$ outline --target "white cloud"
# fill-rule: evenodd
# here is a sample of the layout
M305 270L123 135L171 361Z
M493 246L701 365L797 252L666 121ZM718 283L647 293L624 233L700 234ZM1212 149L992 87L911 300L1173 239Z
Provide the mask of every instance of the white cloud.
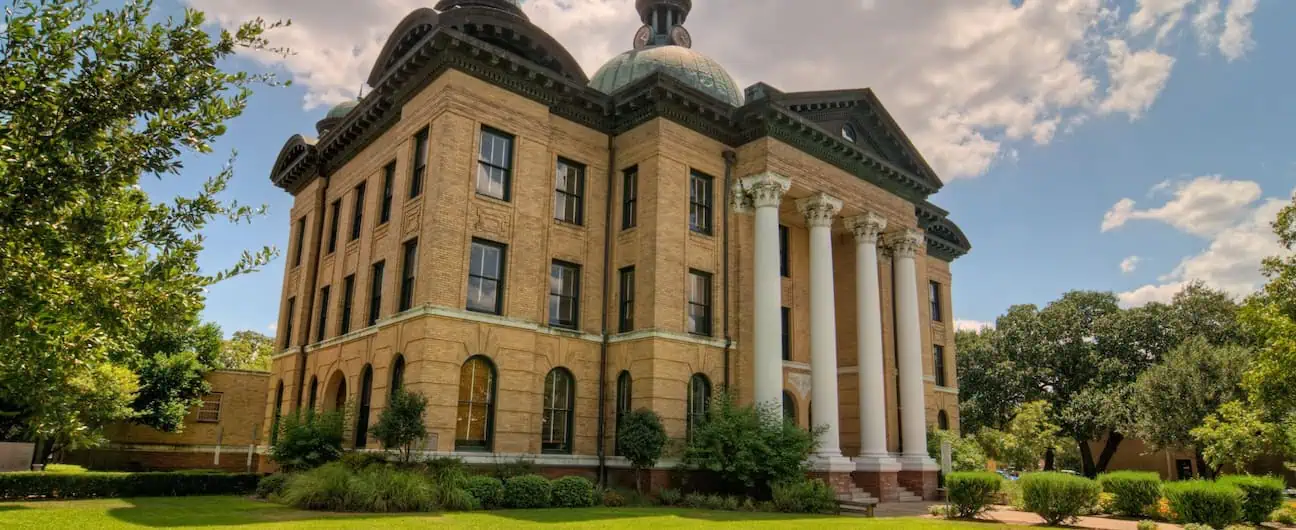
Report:
M1131 256L1124 259L1120 264L1120 269L1123 273L1128 274L1134 272L1137 268L1138 264L1142 261L1142 258L1138 256Z
M1157 26L1157 40L1164 39L1182 19L1187 8L1194 0L1138 0L1138 7L1131 15L1128 22L1131 31L1136 34L1143 33Z
M955 319L955 329L961 331L980 331L986 329L993 329L995 326L994 322L989 322L973 320L959 319Z
M1261 197L1261 187L1254 181L1223 180L1219 175L1199 177L1191 181L1175 184L1174 197L1162 207L1143 210L1136 209L1136 202L1129 198L1120 199L1105 215L1100 229L1105 232L1121 227L1128 221L1141 219L1162 221L1185 232L1200 236L1211 236L1231 226L1248 212L1252 203ZM1164 189L1167 185L1159 184L1153 190Z
M711 0L697 3L688 23L698 49L723 63L743 86L762 80L785 91L871 86L945 180L978 176L999 160L1010 161L1019 143L1048 144L1061 127L1064 134L1096 114L1125 114L1134 119L1151 105L1164 87L1174 58L1152 49L1121 53L1114 61L1110 42L1140 28L1178 24L1175 6L1186 0L1140 0L1140 15L1122 17L1113 0L1057 0L1017 3L1001 0L860 1ZM304 102L308 110L354 97L390 31L409 11L432 4L426 0L373 0L360 7L352 0L184 0L227 27L257 16L270 20L292 19L293 26L271 33L272 44L294 49L292 56L253 55L258 61L285 69L308 93ZM590 75L608 58L626 49L638 21L631 0L528 0L524 5L530 18L564 44ZM1249 42L1248 11L1229 5L1235 14L1229 39Z
M1219 50L1230 61L1238 59L1251 49L1253 45L1251 34L1251 16L1257 6L1257 0L1231 0L1225 13L1224 28L1219 38Z

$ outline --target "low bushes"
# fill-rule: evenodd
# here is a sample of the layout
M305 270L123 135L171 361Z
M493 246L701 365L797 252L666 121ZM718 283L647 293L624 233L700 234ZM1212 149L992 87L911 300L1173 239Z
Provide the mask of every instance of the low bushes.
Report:
M410 512L442 509L454 511L476 509L481 505L474 496L455 483L438 483L427 474L385 466L371 465L357 471L342 462L323 465L313 470L292 475L284 485L278 498L280 502L303 509L360 512Z
M1025 509L1039 515L1050 525L1057 525L1071 522L1080 515L1089 511L1096 506L1101 489L1098 483L1086 478L1067 474L1050 472L1028 473L1020 479Z
M1113 495L1111 507L1115 514L1132 517L1139 517L1148 513L1150 507L1154 507L1161 496L1161 480L1159 474L1155 472L1119 471L1099 475L1098 481L1102 488L1103 492Z
M1242 491L1242 520L1257 525L1268 521L1273 512L1281 507L1284 497L1285 482L1280 478L1264 476L1253 476L1235 475L1221 478L1218 482L1232 486Z
M1147 520L1142 520L1137 523L1136 530L1158 530L1159 526L1155 521Z
M565 476L551 482L551 497L553 506L563 508L575 508L592 506L595 500L594 496L595 492L594 485L587 478L576 476Z
M1177 517L1180 522L1203 524L1216 528L1223 528L1242 519L1242 491L1228 484L1198 480L1167 483L1163 489L1171 510Z
M803 479L772 485L772 501L778 511L788 513L835 513L838 508L835 491L822 480L816 479Z
M258 498L267 499L274 495L280 494L285 486L289 476L282 473L275 473L261 478L256 487L255 493Z
M175 496L235 494L248 494L256 490L260 476L255 474L242 474L179 472L154 472L132 473L100 472L66 473L18 472L14 473L0 473L0 500L17 500L31 498L64 499L77 499L111 497Z
M482 476L472 476L468 478L465 488L478 502L482 508L491 509L499 507L502 503L504 488L503 482L497 478L489 476Z
M955 472L948 475L945 480L948 499L953 509L950 517L971 518L975 517L987 509L995 500L1002 487L1003 479L995 473L987 472Z
M549 507L552 500L552 487L549 481L540 475L521 475L507 479L504 484L503 505L510 508L544 508Z

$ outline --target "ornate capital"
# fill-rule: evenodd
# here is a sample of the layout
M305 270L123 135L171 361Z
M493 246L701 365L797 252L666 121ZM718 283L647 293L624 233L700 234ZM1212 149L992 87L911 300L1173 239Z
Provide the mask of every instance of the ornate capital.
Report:
M749 213L753 211L755 207L751 196L744 187L742 182L736 181L731 185L730 194L731 207L735 213Z
M745 190L746 198L743 205L750 204L753 208L770 207L777 208L780 204L783 196L790 187L790 178L771 172L766 172L741 179L740 187Z
M918 250L924 246L925 242L925 235L923 231L915 229L908 229L891 233L886 236L886 242L892 254L899 258L912 258L916 256Z
M806 217L808 227L830 227L842 206L842 201L821 192L811 196L797 201L797 209Z
M852 231L858 242L870 245L874 245L878 242L879 236L887 227L887 219L882 215L872 212L867 212L861 215L845 219L845 223L847 228Z

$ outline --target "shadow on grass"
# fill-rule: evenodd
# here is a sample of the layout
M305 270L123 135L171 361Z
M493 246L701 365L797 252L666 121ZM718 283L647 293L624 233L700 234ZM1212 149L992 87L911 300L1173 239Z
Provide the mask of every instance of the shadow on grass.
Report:
M159 528L243 525L263 523L278 523L307 520L329 520L370 521L377 526L381 519L409 514L356 514L306 511L271 503L242 498L226 497L174 497L170 498L146 498L124 499L131 506L109 509L107 515L123 522L141 526Z
M649 507L629 508L601 508L564 509L506 510L489 512L491 516L535 523L574 523L607 520L622 520L640 518L654 518L673 517L716 523L735 522L784 521L803 520L810 521L827 518L832 516L802 515L753 512L738 512Z
M16 505L0 505L0 513L11 511L25 510L30 508L26 506Z

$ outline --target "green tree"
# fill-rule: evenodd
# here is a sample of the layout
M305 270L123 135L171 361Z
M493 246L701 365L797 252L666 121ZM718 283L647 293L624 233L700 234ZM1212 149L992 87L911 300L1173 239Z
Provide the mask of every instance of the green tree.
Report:
M1063 439L1059 437L1060 427L1052 423L1050 419L1052 406L1048 402L1040 400L1023 404L1014 412L1014 416L1005 430L984 429L976 435L976 441L988 457L1019 470L1032 471L1040 469L1040 464L1050 452L1057 452L1063 445Z
M626 415L617 429L617 445L620 455L628 459L635 472L636 488L642 494L642 482L641 477L643 469L650 469L655 466L662 455L668 440L664 427L656 413L647 408L635 410Z
M255 331L244 330L235 332L230 339L224 340L216 364L218 368L238 370L269 371L275 347L273 338Z
M165 326L147 333L144 340L138 345L139 353L133 366L140 383L139 392L132 404L135 413L132 421L164 431L177 432L182 429L184 418L206 393L211 391L203 375L212 369L221 348L221 329L214 324L194 324L190 326Z
M1201 426L1192 429L1191 434L1198 444L1206 462L1215 474L1227 465L1240 474L1246 472L1250 464L1283 445L1282 434L1278 425L1265 421L1263 411L1246 405L1239 401L1231 401L1221 406L1218 411L1205 419Z
M975 438L971 436L960 437L952 431L935 429L929 431L927 440L929 457L939 462L941 458L941 447L943 442L949 441L951 445L951 456L953 471L957 472L970 471L986 471L987 456Z
M766 497L772 484L804 477L807 458L817 446L816 435L827 428L821 426L812 432L800 429L790 422L783 421L781 407L773 404L738 406L728 392L721 392L712 400L707 419L695 427L686 443L681 460L681 467L713 473L730 494L752 493L760 497Z
M388 405L382 412L372 430L372 435L388 449L396 449L402 462L408 463L412 461L413 452L419 441L426 439L427 429L424 417L427 405L427 398L419 393L399 390L392 396Z
M1217 346L1209 343L1205 335L1198 335L1168 352L1163 362L1149 369L1138 378L1135 395L1136 417L1134 429L1142 440L1153 448L1187 449L1195 447L1199 468L1207 469L1202 453L1197 447L1191 432L1225 403L1246 398L1240 383L1252 353L1245 348L1235 345Z
M340 459L343 453L342 447L345 419L345 414L340 411L319 412L298 410L284 416L278 424L279 433L270 449L270 458L281 466L285 471L292 472L311 469Z
M144 175L162 178L179 174L186 153L210 153L212 141L225 132L225 122L243 112L251 86L272 79L223 71L217 66L243 47L266 49L264 22L254 21L233 32L210 33L200 12L189 10L182 17L155 22L149 0L127 0L117 9L101 9L94 0L15 0L6 13L6 29L0 41L0 109L0 264L0 416L5 416L8 436L68 443L92 442L103 423L134 417L133 403L141 408L143 422L166 427L187 401L196 404L193 363L175 357L188 349L154 348L155 340L195 330L206 288L221 279L254 270L274 256L272 248L245 254L228 269L208 276L196 264L203 245L202 229L214 218L246 221L261 211L218 199L233 172L229 166L206 181L197 195L156 203L137 186ZM163 389L160 385L176 374L188 374L182 391Z
M973 434L985 428L1002 429L1010 422L1017 407L1024 403L1031 388L1011 356L1013 334L1026 327L1016 325L1013 320L1019 318L1033 319L1035 314L1032 306L1014 306L1003 318L1007 331L1004 335L991 328L975 331L956 331L956 341L960 408L959 423L963 434Z

